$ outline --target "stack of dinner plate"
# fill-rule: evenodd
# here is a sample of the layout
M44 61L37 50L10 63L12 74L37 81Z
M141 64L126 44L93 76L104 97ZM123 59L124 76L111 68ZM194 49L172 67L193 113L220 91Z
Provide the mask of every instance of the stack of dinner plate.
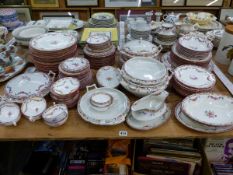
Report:
M50 95L51 97L55 102L62 103L66 104L68 108L72 108L73 107L77 104L79 97L79 91L80 83L78 80L78 79L70 77L66 77L58 80L54 83L53 84L50 89Z
M117 23L117 22L113 14L104 12L99 12L101 13L96 13L92 15L88 22L88 26L94 28L112 28L116 27Z
M233 129L233 120L232 116L233 110L233 98L229 96L226 96L214 93L198 93L186 97L181 103L176 106L175 115L178 121L187 127L194 130L202 132L210 133L214 133L225 132Z
M204 92L211 92L213 89L215 85L216 81L215 76L211 73L209 72L205 69L201 67L192 65L185 65L177 67L174 71L173 78L173 86L176 91L181 95L183 96L187 96L195 93Z
M31 39L35 37L48 32L48 29L46 27L42 26L21 26L23 27L19 27L12 32L12 36L16 39L17 44L21 45L28 46Z
M1 8L0 11L0 22L3 26L7 27L8 30L13 30L18 27L23 25L23 22L19 21L18 16L15 9L11 8Z
M98 34L90 36L87 40L87 43L83 50L85 58L86 58L89 60L91 68L95 69L99 69L101 67L109 65L114 65L115 61L115 54L116 48L112 43L109 37L105 35Z
M174 66L171 67L177 67L177 66L190 64L191 65L197 65L209 70L213 69L212 68L212 62L211 64L212 54L213 45L211 42L206 36L193 33L181 37L172 47L171 52L164 57L162 58L162 62L166 62L167 58L169 63Z
M78 79L80 82L80 89L82 89L86 87L88 85L92 84L93 82L92 72L90 68L90 64L88 60L84 58L78 57L72 57L74 58L70 58L62 62L59 66L59 78L69 77L73 77Z
M124 88L133 94L140 97L148 95L152 93L158 94L165 90L167 87L169 83L170 77L166 68L161 62L152 58L136 57L131 59L124 63L121 70L122 78L120 83Z
M146 20L145 23L141 24L142 23L139 23L131 27L130 32L131 30L130 35L132 39L138 39L149 40L151 36L150 33L151 33L151 29L150 25L146 23Z
M48 33L40 35L32 39L29 44L29 52L31 56L31 60L34 64L37 69L38 70L44 72L49 72L50 70L54 72L58 72L58 67L60 63L61 62L66 59L75 56L77 52L77 39L74 35L66 33L61 33L51 32L53 33Z

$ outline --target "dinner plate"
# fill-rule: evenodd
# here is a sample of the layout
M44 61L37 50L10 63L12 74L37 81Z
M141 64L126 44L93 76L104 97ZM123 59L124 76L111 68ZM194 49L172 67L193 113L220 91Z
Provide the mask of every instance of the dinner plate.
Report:
M120 91L115 89L102 87L104 88L98 88L88 91L83 95L79 101L77 108L78 112L82 118L86 121L96 125L116 125L121 123L125 121L125 118L128 113L130 109L130 105L128 97ZM111 105L108 109L104 111L100 111L96 110L91 106L90 99L94 93L95 94L97 93L107 93L112 96L113 100ZM89 86L88 85L87 90L91 87Z
M213 93L201 93L197 94L194 94L187 97L182 101L181 108L182 112L189 117L194 120L201 123L212 126L228 126L233 125L233 116L232 118L233 112L233 98L228 96L224 96L219 94Z
M175 116L176 118L179 122L187 127L196 131L207 133L219 133L228 131L233 129L233 126L229 126L221 127L211 126L203 124L200 123L195 121L188 117L184 114L182 113L181 108L181 103L179 103L176 107L175 112Z

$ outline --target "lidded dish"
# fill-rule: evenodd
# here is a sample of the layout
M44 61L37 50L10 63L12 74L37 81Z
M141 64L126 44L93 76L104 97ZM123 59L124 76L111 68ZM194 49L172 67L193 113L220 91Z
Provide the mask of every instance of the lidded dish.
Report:
M51 106L43 112L42 117L45 123L50 126L55 127L61 126L62 125L67 121L68 117L68 110L66 105L64 104L53 104L53 106Z
M111 28L116 27L117 23L117 22L114 15L110 13L104 12L100 12L98 13L94 13L88 21L88 25L89 27L98 28Z
M18 121L20 120L21 116L20 109L18 105L14 103L6 102L5 102L0 105L0 125L10 126L12 125L16 126Z
M40 119L42 114L46 109L47 105L46 101L43 97L33 96L35 97L30 97L23 102L21 107L21 111L24 116L30 120L28 121L34 122L39 119Z

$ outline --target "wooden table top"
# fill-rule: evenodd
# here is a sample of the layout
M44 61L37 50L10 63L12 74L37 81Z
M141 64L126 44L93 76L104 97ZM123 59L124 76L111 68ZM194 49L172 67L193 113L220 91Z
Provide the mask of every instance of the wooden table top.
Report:
M85 122L79 115L75 107L69 110L69 117L66 123L62 126L55 128L47 126L42 120L37 121L33 123L30 122L22 116L16 127L12 126L8 127L4 126L0 126L0 140L70 140L93 139L113 139L122 138L126 139L141 138L179 138L196 137L200 138L213 137L233 137L233 131L217 134L209 134L197 132L190 129L186 127L181 124L175 119L174 112L175 106L183 99L172 89L168 89L169 95L167 102L172 111L171 118L164 124L158 128L153 129L149 131L139 131L132 129L125 123L115 126L98 126ZM214 91L225 95L230 95L229 93L222 83L217 79L217 82ZM121 87L120 88L129 98L132 102L139 99L129 93ZM221 69L227 76L233 83L233 77L227 74L227 66L218 65ZM5 83L0 84L0 94L3 95L4 91L4 87ZM119 133L121 131L127 131L127 136L120 136ZM27 49L19 49L19 55L23 55ZM48 102L51 104L51 99L48 97L46 97ZM81 93L85 93L84 91Z

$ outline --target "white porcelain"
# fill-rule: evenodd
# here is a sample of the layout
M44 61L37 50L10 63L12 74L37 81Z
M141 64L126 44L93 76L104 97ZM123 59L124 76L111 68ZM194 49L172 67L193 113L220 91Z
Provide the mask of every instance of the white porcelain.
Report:
M3 125L8 126L12 125L16 126L18 121L20 120L21 116L20 109L18 105L14 103L4 102L6 103L1 104L0 107L0 124Z
M178 41L181 46L188 49L199 52L208 52L212 50L213 49L213 45L207 38L193 35L186 35L182 37L178 39Z
M67 33L72 35L79 40L80 36L78 32L74 30L69 29L65 30L59 30L54 32L61 33Z
M171 36L176 36L176 32L174 24L168 23L164 23L163 22L162 27L158 32L158 35Z
M96 78L99 86L103 87L114 88L118 87L120 85L121 75L119 70L111 66L105 66L101 68L97 71Z
M213 126L202 124L193 120L185 115L181 110L181 103L179 103L176 107L175 112L175 116L176 118L179 122L187 127L196 131L207 133L219 133L229 131L233 129L233 126L225 126L221 127L217 126Z
M193 23L195 24L198 23L200 25L205 25L211 22L211 21L215 21L217 19L213 14L205 12L189 12L185 15L187 15L189 20Z
M207 38L209 38L213 43L214 47L218 48L219 45L224 32L225 31L221 29L219 30L212 30L207 32L206 34Z
M105 111L111 106L113 102L113 97L108 93L100 92L98 93L94 93L90 98L90 103L93 108L100 111Z
M166 82L161 83L161 85L157 85L153 87L143 87L137 86L133 84L132 84L124 79L123 77L121 80L121 84L126 90L139 97L143 97L153 93L156 94L158 94L164 91L168 86L170 78L169 79L169 80L164 81Z
M42 26L24 26L17 28L12 32L12 36L19 40L25 40L29 41L32 38L48 32L48 29L46 27Z
M87 59L80 57L74 57L67 59L60 64L60 66L62 69L63 70L69 72L80 72L90 66L89 61Z
M133 118L134 117L130 114L126 119L127 124L132 128L138 130L144 131L156 128L160 126L166 122L170 117L171 112L169 108L167 108L167 111L161 116L153 120L145 122L139 122Z
M6 81L10 79L22 71L25 67L27 62L26 61L26 60L18 56L15 56L14 59L14 63L13 65L14 69L13 71L8 73L4 73L4 76L0 76L0 82L2 82Z
M133 40L126 43L123 48L123 51L130 55L131 57L134 56L149 56L154 57L158 56L158 55L161 51L162 50L162 46L161 45L157 46L148 41L142 40Z
M125 94L118 90L110 88L99 88L91 90L90 90L82 96L80 100L79 101L77 108L78 108L78 112L83 119L88 122L97 125L116 125L121 123L125 121L125 118L128 113L130 109L130 105L129 100ZM110 94L113 98L113 100L112 104L108 109L104 111L100 111L96 110L91 106L90 99L92 95L98 93L106 93ZM87 89L91 88L92 87L88 86Z
M198 29L198 31L207 32L207 31L216 30L218 29L219 30L223 28L223 26L220 22L216 21L211 21L211 22L205 25L202 25L196 24L196 26Z
M228 69L228 73L233 76L233 60L232 60Z
M178 31L182 34L187 34L191 32L194 32L198 30L197 26L192 24L185 24L185 23L181 25L179 29L181 31Z
M232 118L233 110L233 98L231 97L221 95L212 93L199 93L201 94L197 94L191 95L187 97L182 101L181 108L182 112L186 115L192 119L196 121L207 125L216 126L228 126L233 125L233 116Z
M155 84L160 80L168 74L166 67L160 62L154 59L150 58L138 57L136 57L131 59L126 62L125 63L122 68L129 77L131 77L132 82L139 83L147 85L151 85Z
M66 78L62 78L53 83L53 85L51 87L51 91L56 94L63 96L71 94L77 92L80 86L80 83L78 79L70 77L64 77Z
M129 34L128 33L126 37L127 41L127 42L132 41L138 38L134 38ZM147 39L142 39L145 41L149 41L151 44L153 40L153 37L150 33Z
M77 38L70 34L64 33L50 32L52 33L49 33L43 34L34 38L30 41L30 47L32 47L34 49L42 51L53 51L65 49L69 47L70 47L76 43L77 43Z
M34 122L39 119L40 119L42 114L46 109L47 105L46 101L43 97L39 97L35 96L36 97L31 97L27 99L23 102L21 107L21 111L24 116L30 120L28 121Z
M166 98L167 98L168 94L168 92L164 91L159 94L151 94L138 100L133 103L131 107L131 111L135 112L138 111L155 111L159 110L164 103Z
M101 44L109 41L111 39L106 35L94 34L96 35L93 35L89 36L86 42L89 44Z
M151 26L151 30L155 30L161 27L162 26L162 22L158 21L151 21L150 28Z
M115 18L114 17L114 15L110 13L102 12L98 13L94 13L91 17L91 18L99 20L107 20Z
M53 104L55 105L51 106L43 112L42 117L46 124L50 126L55 127L63 125L66 121L68 117L68 110L66 105L64 104Z
M218 48L215 56L215 59L218 63L226 65L229 65L231 60L232 56L231 52L233 48L232 46L233 34L229 33L225 31L223 34L223 35Z
M15 102L22 103L23 101L31 96L39 96L43 97L49 93L50 87L53 81L55 75L53 73L53 77L51 79L50 74L46 74L41 72L35 72L33 73L25 73L18 76L7 82L7 83L4 90L6 97Z
M179 19L179 18L181 14L180 13L176 14L173 12L163 15L163 20L168 23L174 23L180 20Z
M206 88L210 88L214 86L216 82L215 76L211 73L207 71L207 70L203 68L198 66L188 65L183 65L185 66L180 66L175 69L174 72L174 76L178 82L182 83L183 85L188 86L192 88L198 88L196 89Z

